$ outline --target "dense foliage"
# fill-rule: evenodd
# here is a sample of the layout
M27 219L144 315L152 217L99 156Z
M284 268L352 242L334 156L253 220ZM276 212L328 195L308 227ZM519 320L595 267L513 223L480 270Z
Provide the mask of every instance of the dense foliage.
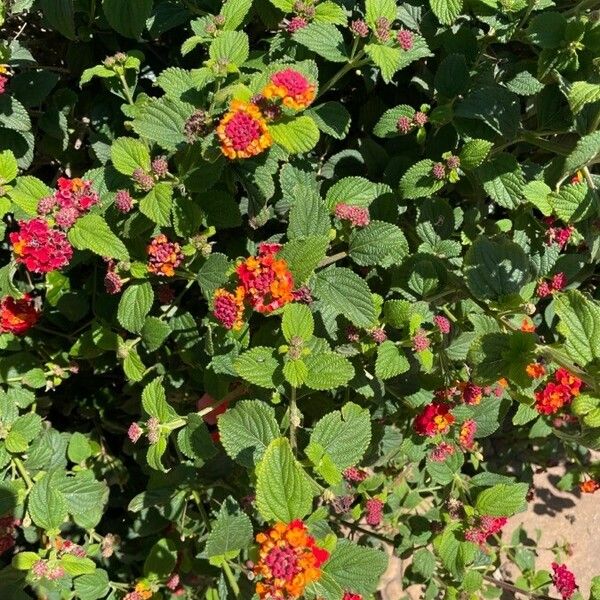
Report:
M469 600L525 590L530 597L581 598L565 545L557 545L551 572L536 568L536 544L523 530L501 537L508 519L534 498L533 471L563 461L567 470L558 487L593 494L600 485L600 469L589 453L600 448L600 301L596 268L600 255L600 175L594 173L600 160L600 2L561 0L226 0L5 0L0 7L0 209L3 215L0 280L0 597L97 600L193 598L366 600L381 597L378 586L392 553L404 560L403 585L422 584L422 597ZM600 580L593 580L591 598L600 599Z

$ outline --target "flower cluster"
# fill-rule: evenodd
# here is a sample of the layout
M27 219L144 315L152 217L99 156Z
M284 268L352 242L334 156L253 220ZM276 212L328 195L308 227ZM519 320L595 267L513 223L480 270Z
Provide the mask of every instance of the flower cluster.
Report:
M569 600L578 588L574 574L569 570L565 564L560 564L553 562L551 566L553 571L552 577L552 581L557 590L561 595L564 600Z
M451 327L450 322L445 316L441 315L436 315L433 320L434 323L437 327L441 334L445 335L450 333Z
M488 538L492 535L499 533L506 523L508 518L504 517L482 516L477 519L476 523L465 531L465 539L481 546L484 546Z
M361 595L352 593L350 592L345 592L344 596L343 596L342 600L363 600L363 598Z
M4 65L0 65L0 95L4 94L6 90L6 86L9 80L8 76L7 76L9 72L8 71L7 67Z
M538 286L537 291L538 296L541 298L553 295L556 292L562 290L566 286L567 280L565 274L561 272L556 274L550 279L546 281L541 281Z
M148 600L153 597L153 592L147 584L143 582L138 582L133 591L128 593L122 600Z
M232 159L240 158L245 159L259 154L271 146L273 141L264 117L259 108L254 104L235 99L231 104L229 110L222 118L217 127L216 132L221 144L221 151L227 158Z
M527 365L525 370L526 370L527 375L534 379L539 379L545 376L546 370L543 364L536 362Z
M71 261L73 249L64 232L50 227L47 221L41 218L35 218L28 221L19 221L19 231L10 233L9 237L17 262L24 265L28 270L34 273L48 273L63 268Z
M446 434L455 421L455 417L450 413L450 404L435 401L425 407L421 413L414 419L413 427L417 434L429 437L433 437L439 434Z
M554 217L547 217L544 221L548 228L546 231L547 244L550 245L554 243L558 245L561 250L567 245L575 229L573 226L556 227Z
M260 533L256 536L256 540L259 544L259 560L254 569L254 573L257 578L256 591L261 600L293 600L302 596L307 585L320 579L321 575L321 566L329 557L329 552L317 545L313 537L309 535L306 525L301 520L295 520L287 524L278 523L265 533Z
M546 382L542 389L535 392L535 407L539 413L548 415L553 414L572 402L573 398L579 395L582 384L581 379L577 378L564 368L559 368L554 374L554 380Z
M66 573L63 567L57 564L52 564L48 561L41 559L31 566L31 572L35 579L46 579L50 581L55 581L64 577Z
M19 519L15 519L12 515L6 515L0 518L0 556L15 546L15 540L17 533L17 528L21 525L21 521Z
M249 257L238 264L235 271L239 282L233 293L221 288L216 290L213 297L213 315L228 329L238 330L242 325L245 303L249 304L252 309L262 313L270 313L282 307L286 304L294 300L294 283L292 275L285 260L281 258L277 258L277 254L282 247L278 244L270 244L264 243L259 246L258 255Z
M593 479L588 479L579 483L579 488L582 493L595 493L600 487L600 483Z
M459 442L462 447L467 450L471 450L474 446L475 435L477 430L477 425L475 421L471 419L467 419L461 426L459 434Z
M447 442L441 442L430 452L429 456L430 460L434 462L443 462L455 452L455 446Z
M41 199L38 204L37 211L40 216L52 217L57 226L64 230L70 229L77 220L99 202L98 194L92 189L90 180L59 178L57 182L57 188L53 195Z
M455 183L460 179L458 171L460 167L460 158L449 152L442 156L445 162L438 162L433 164L431 173L434 179L440 181L446 180L451 183Z
M296 70L288 68L271 75L269 84L262 90L262 96L267 99L279 99L285 107L295 110L301 110L307 107L314 101L316 94L316 87L308 81L305 76Z
M33 298L29 295L25 295L22 299L15 299L10 296L5 297L0 300L0 333L11 333L17 335L22 335L30 329L38 320L40 316L39 312L35 307Z
M176 242L170 242L164 234L159 234L151 240L151 243L147 246L148 262L148 271L159 276L173 277L176 269L182 264L184 257L180 245Z
M335 208L335 217L343 221L348 221L354 227L364 227L368 225L370 221L370 216L367 208L343 203L338 203Z
M384 503L380 499L376 498L369 498L366 502L365 506L366 510L366 521L368 525L372 526L376 526L380 525L383 517L383 513Z

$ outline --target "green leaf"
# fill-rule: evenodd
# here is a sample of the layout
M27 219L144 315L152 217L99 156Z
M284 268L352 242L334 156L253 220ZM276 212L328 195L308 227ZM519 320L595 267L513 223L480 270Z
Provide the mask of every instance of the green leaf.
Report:
M28 497L28 511L34 523L41 528L47 531L52 530L57 530L67 517L67 504L64 496L56 487L51 474L45 473L43 477L36 482Z
M430 5L433 12L441 23L447 25L452 24L461 13L463 6L463 0L430 0Z
M225 21L223 26L224 30L235 30L242 24L246 16L250 10L253 4L252 0L228 0L222 7L220 14L224 17Z
M362 177L354 176L349 177L344 177L331 186L326 195L326 204L329 210L332 212L339 203L344 203L355 206L367 207L377 198L386 192L391 191L387 186L382 186L372 182Z
M30 216L36 215L37 211L37 207L39 200L52 194L52 190L37 178L30 176L22 176L17 179L15 187L10 190L9 195L12 201L21 209Z
M163 472L167 472L167 470L162 463L162 459L167 447L167 438L163 435L161 435L157 442L150 445L147 450L146 457L148 464L152 469Z
M366 8L366 22L373 28L378 18L383 17L392 23L396 18L396 12L397 8L395 0L366 0L365 4Z
M207 259L199 271L197 277L198 282L206 299L211 299L216 289L217 289L228 280L227 272L230 266L230 261L224 254L218 253L213 253Z
M144 575L159 578L167 578L173 571L177 563L177 546L172 539L161 538L151 547L144 563Z
M6 150L0 153L0 184L4 184L9 183L17 177L18 171L18 164L12 151Z
M140 212L159 225L168 226L172 223L170 218L173 193L173 189L171 185L167 183L157 183L139 203Z
M375 312L370 289L365 281L355 273L347 268L332 267L318 273L316 277L314 288L315 293L318 298L329 305L336 314L342 314L351 322L358 327L368 327L373 326L375 319Z
M298 388L305 384L308 374L308 368L302 359L289 359L284 363L283 370L283 374L286 381L292 386Z
M475 508L481 515L498 516L504 516L508 517L526 509L526 497L529 487L528 483L517 483L515 484L498 484L482 491L477 497L475 504Z
M332 1L326 0L323 2L318 3L315 7L315 14L314 21L319 22L336 24L345 26L347 23L347 17L344 8Z
M426 548L420 548L414 553L412 563L412 570L426 579L432 578L431 577L435 571L436 561L434 554Z
M433 161L429 159L425 159L414 164L405 172L400 181L400 193L404 199L415 199L428 196L431 196L444 187L444 181L439 181L434 178L432 174L432 169L434 165Z
M290 270L292 274L296 286L305 282L312 274L320 262L325 258L326 252L329 246L329 238L326 236L318 236L314 235L292 240L286 243L278 255L287 261Z
M140 140L126 137L122 137L115 140L111 146L111 159L116 170L125 175L131 176L136 169L141 169L145 172L149 172L151 167L151 159L150 154L147 148Z
M213 457L217 452L212 440L206 424L201 416L192 413L187 415L187 423L185 427L179 430L177 437L177 443L180 450L187 457L202 463Z
M74 580L74 588L78 598L81 600L98 600L105 597L109 590L109 580L107 572L101 569L96 569L93 573L85 574L79 577Z
M209 55L212 60L220 64L231 64L238 68L248 59L249 53L249 41L246 33L239 31L224 31L212 42L209 48Z
M313 149L319 140L319 130L314 120L310 117L306 115L285 119L270 125L269 130L275 143L276 143L292 154L308 152Z
M547 200L558 217L565 222L570 223L575 223L594 215L599 206L594 191L590 189L586 183L563 185L558 193L553 192L549 194Z
M81 87L86 84L90 82L94 77L98 77L104 79L109 79L118 77L118 74L113 70L106 67L102 65L97 65L90 68L85 69L82 74L79 83Z
M40 556L36 553L32 552L20 552L12 557L11 565L14 569L27 571L31 569L34 564L40 560Z
M129 260L129 254L123 242L113 233L106 222L100 215L94 214L88 214L78 219L69 231L68 236L69 240L74 247L81 250L89 250L98 255L104 257L109 257L121 260Z
M306 386L312 389L319 390L325 390L332 389L343 386L355 376L354 368L348 360L335 352L326 352L318 354L310 354L304 361L308 371L305 382Z
M280 364L274 356L274 349L266 347L255 347L240 355L234 362L235 369L239 376L257 386L272 389L276 388L275 373Z
M165 97L157 100L150 100L140 108L131 124L132 128L138 135L156 143L163 148L169 151L175 151L179 145L185 143L184 125L187 120L193 113L195 109L193 105L170 98Z
M69 460L77 464L83 462L92 455L92 449L87 437L83 434L75 431L70 438L67 452Z
M258 464L270 443L280 435L279 429L273 408L264 402L257 400L243 400L221 415L218 420L218 426L222 445L229 456L246 467L251 468Z
M292 39L306 47L313 52L332 62L346 62L348 59L343 37L339 30L334 24L328 23L311 22L306 26L293 33Z
M549 197L551 193L552 189L542 181L536 181L538 180L527 183L523 188L522 192L525 199L541 211L544 216L551 216L553 209L549 201Z
M463 100L455 105L455 116L470 120L476 120L483 121L491 130L508 139L514 138L520 124L520 102L518 96L501 86L483 86L474 88Z
M69 39L76 40L74 9L74 4L73 0L40 0L39 7L41 9L45 19L50 26Z
M377 265L388 267L401 261L409 252L408 243L400 228L390 223L379 221L373 221L367 226L352 232L349 242L349 255L353 261L362 266L372 266Z
M310 480L299 463L295 460L288 440L284 438L277 438L271 442L257 468L256 505L262 517L268 521L279 521L287 523L295 519L301 519L311 512L313 494Z
M474 296L480 299L497 300L510 294L518 294L523 286L531 280L531 267L528 257L520 246L504 238L499 238L495 241L480 236L468 250L464 262L464 268L467 278L467 284Z
M123 36L131 38L138 39L145 28L146 21L150 16L153 5L153 0L103 0L102 5L104 13L108 22L112 28Z
M292 240L300 238L306 238L310 236L327 236L331 227L331 222L325 205L318 192L304 186L296 186L294 189L294 201L289 214L288 237Z
M369 411L353 403L346 403L340 411L335 411L327 414L317 422L311 435L309 447L318 445L320 457L326 455L331 461L340 474L348 467L357 465L363 457L371 440L371 427ZM307 454L312 451L307 449Z
M563 174L570 174L587 165L600 153L600 131L596 131L581 138L577 143L574 150L566 157L563 172Z
M572 85L568 95L568 100L573 114L578 114L583 108L587 104L600 101L600 84L594 83L589 83L585 81L575 81Z
M397 124L400 117L405 117L412 119L415 113L415 109L408 105L400 105L385 111L375 126L373 130L374 135L384 138L389 138L399 136L400 134L398 130Z
M400 65L404 52L400 47L393 47L375 43L370 43L365 46L365 51L374 64L380 69L382 77L385 83L389 83L392 79L395 73L400 69Z
M289 342L294 338L300 338L306 342L312 337L314 330L314 319L311 310L305 305L293 303L284 307L282 322L282 332L287 342Z
M493 143L486 140L474 139L466 143L463 147L459 156L462 169L466 171L474 169L480 166L487 157L493 145Z
M212 528L207 538L205 552L212 565L219 566L228 560L236 558L242 550L248 547L252 541L253 529L249 517L239 509L235 510L225 502L222 507L216 520L212 522Z
M482 181L484 189L491 199L501 206L510 209L514 209L518 206L522 199L525 182L521 168L515 157L509 154L503 153L496 156L479 168L478 173Z
M109 495L109 489L105 482L96 480L91 470L83 470L78 472L73 476L69 476L65 473L57 473L53 476L52 483L63 496L67 504L68 511L77 525L85 529L94 529L102 518Z
M319 129L324 133L338 139L344 139L348 133L350 128L351 117L349 112L343 105L338 102L329 101L309 109L305 112L316 124Z
M143 282L134 284L128 287L122 295L119 302L117 317L120 324L130 332L137 333L141 331L145 321L154 301L154 292L149 282Z
M96 568L94 561L89 558L69 554L65 554L60 558L59 563L70 576L73 577L86 574L90 574L94 572Z
M544 12L533 17L528 28L527 33L531 42L545 49L553 49L558 47L564 39L567 22L565 17L561 14L557 12Z
M540 92L544 87L544 85L528 71L521 71L506 83L506 87L512 92L524 96L532 96Z
M554 296L554 309L559 318L558 330L565 338L565 347L570 357L581 366L585 366L595 359L600 358L600 303L587 297L578 290L571 290Z
M145 346L149 352L153 352L160 348L166 339L171 334L171 329L168 324L156 317L149 317L145 319L141 334Z
M447 98L454 98L465 93L468 89L470 81L470 76L465 57L463 54L450 54L441 62L436 72L434 83L436 88L441 95Z
M373 548L357 545L345 539L340 539L328 562L323 566L323 572L333 578L343 590L351 590L366 597L375 592L381 577L388 567L388 558L384 552Z
M409 363L401 349L396 346L394 342L386 340L377 348L377 357L375 365L375 373L378 378L385 380L395 377L408 371L410 367Z
M123 361L123 370L128 379L135 382L141 381L145 373L146 369L136 349L134 348L128 348L127 353Z
M174 409L167 403L164 387L162 383L162 378L158 377L146 385L142 393L142 405L145 411L149 416L157 418L162 423L166 423L178 419L178 415Z

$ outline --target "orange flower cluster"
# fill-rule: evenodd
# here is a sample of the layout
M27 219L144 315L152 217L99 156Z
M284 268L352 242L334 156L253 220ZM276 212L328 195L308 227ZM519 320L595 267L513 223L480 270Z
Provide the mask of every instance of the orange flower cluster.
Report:
M593 493L600 489L600 483L599 483L593 479L589 479L579 483L579 488L582 493Z
M26 295L20 299L15 299L10 296L5 297L0 300L0 333L11 333L15 335L24 335L38 320L41 314L36 310L32 296Z
M264 89L262 93L263 97L269 100L279 98L285 107L295 110L301 110L307 107L314 101L316 94L316 88L299 72L291 68L287 68L272 75L269 83Z
M153 593L150 589L147 584L141 582L135 585L134 591L128 593L122 600L147 600L152 599Z
M183 261L184 257L180 245L176 242L170 242L164 234L159 234L151 240L151 243L147 246L148 262L148 271L159 276L173 277L175 274L175 269L179 267Z
M259 553L260 558L253 571L257 577L256 592L261 600L293 600L301 597L307 585L320 579L321 575L321 566L329 557L328 551L316 545L314 538L310 536L305 524L300 520L294 520L288 524L282 523L277 523L267 532L258 534L255 539L260 545Z
M258 255L249 257L237 265L236 272L238 283L234 293L222 288L217 289L213 297L213 315L228 329L238 330L243 324L244 305L246 301L255 310L262 313L270 313L282 307L286 304L294 300L294 282L286 260L276 257L282 245L262 243L259 247Z
M232 159L240 158L245 159L259 154L271 146L273 141L264 117L257 105L239 100L233 100L228 111L222 118L217 127L216 132L221 144L221 151L227 158Z
M554 381L547 382L542 389L535 392L535 406L539 413L544 414L553 414L572 402L573 398L579 395L582 384L582 381L563 368L559 368L554 374Z
M540 363L535 362L530 364L526 366L526 373L532 378L536 379L540 378L544 376L546 372L544 365Z

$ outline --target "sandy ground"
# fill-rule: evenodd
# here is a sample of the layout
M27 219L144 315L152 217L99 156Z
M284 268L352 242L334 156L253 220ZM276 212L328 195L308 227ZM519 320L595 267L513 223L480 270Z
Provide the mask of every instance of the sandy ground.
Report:
M600 490L594 494L565 493L557 490L555 486L564 472L563 468L558 466L534 477L536 496L529 505L527 511L512 518L505 529L506 538L521 524L532 538L536 529L541 530L540 550L537 567L550 570L550 565L554 558L549 548L556 543L570 542L573 554L564 561L574 573L584 598L588 598L591 578L600 574ZM412 586L406 590L402 589L401 581L402 565L400 560L393 556L388 570L384 576L380 589L383 600L420 600L421 591L419 586Z

